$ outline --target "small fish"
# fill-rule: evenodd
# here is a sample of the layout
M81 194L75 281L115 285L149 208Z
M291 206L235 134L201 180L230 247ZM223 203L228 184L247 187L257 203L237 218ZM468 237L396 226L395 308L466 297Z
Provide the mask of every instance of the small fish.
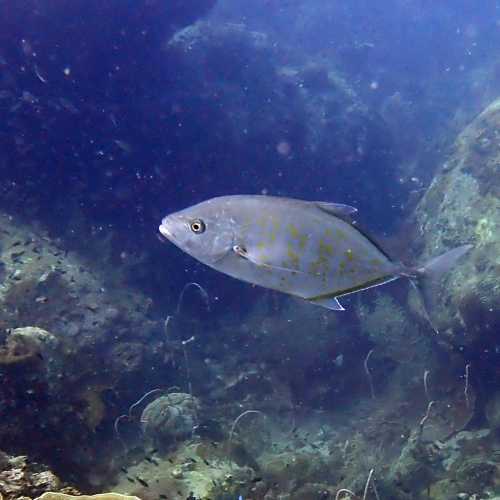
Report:
M118 139L114 140L114 142L120 149L126 153L130 153L132 152L132 148L131 147L128 143L122 140Z
M59 101L59 102L62 107L68 111L73 114L79 114L79 111L73 103L67 99L60 96Z
M333 361L333 364L337 367L339 368L343 366L344 361L344 357L343 354L339 354Z
M136 477L137 481L143 486L147 488L149 488L149 484L144 480L137 476Z
M354 224L351 218L358 210L348 205L322 202L313 202L269 196L236 195L214 198L169 215L162 220L159 230L162 235L188 254L214 269L244 281L299 297L313 304L337 311L345 310L337 298L383 284L404 277L409 278L420 286L429 278L434 278L450 269L472 246L466 245L455 248L419 267L408 267L391 258L369 235Z
M120 470L126 474L128 473L128 472L127 468L124 467L120 467Z
M41 71L39 67L35 64L34 66L34 70L35 74L40 81L45 84L49 81L47 79L46 77Z
M127 480L132 483L135 483L135 480L132 478L127 476Z

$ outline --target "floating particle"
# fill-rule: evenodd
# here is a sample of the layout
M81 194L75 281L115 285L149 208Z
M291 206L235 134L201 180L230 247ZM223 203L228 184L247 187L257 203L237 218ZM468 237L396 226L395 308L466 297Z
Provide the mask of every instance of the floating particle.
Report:
M276 145L276 150L279 154L283 156L288 156L291 152L291 148L292 150L290 143L286 141L281 141Z

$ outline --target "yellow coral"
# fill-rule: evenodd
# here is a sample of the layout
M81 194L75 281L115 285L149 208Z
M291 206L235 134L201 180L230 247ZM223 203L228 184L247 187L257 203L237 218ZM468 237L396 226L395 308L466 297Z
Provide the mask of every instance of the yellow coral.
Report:
M36 498L35 500L98 500L142 500L138 497L134 496L129 496L116 493L105 493L93 495L84 495L78 496L61 493L51 492L47 492Z

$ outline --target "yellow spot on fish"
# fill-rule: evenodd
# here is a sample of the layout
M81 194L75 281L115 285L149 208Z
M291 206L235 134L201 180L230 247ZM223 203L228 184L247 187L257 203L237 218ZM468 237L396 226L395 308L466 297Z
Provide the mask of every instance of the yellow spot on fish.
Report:
M322 239L320 239L319 244L319 254L321 255L328 256L332 256L333 254L333 246L331 243L327 243Z
M317 259L312 262L309 267L309 272L315 274L328 274L330 271L330 261L328 257L324 254L320 254Z
M298 228L294 225L292 224L288 224L287 226L290 236L292 240L298 240L298 246L300 250L304 250L306 246L308 238L308 235L300 232Z
M300 258L298 254L293 250L290 244L289 243L287 251L287 255L289 259L289 263L290 267L297 269L299 268L300 264Z
M331 262L334 252L333 244L328 242L328 244L322 237L319 241L317 249L317 258L310 264L309 268L309 272L320 275L324 278L330 273L331 269Z
M305 234L301 234L299 237L299 248L302 250L304 250L306 246L308 238L309 237Z
M257 218L256 223L258 227L264 228L267 224L267 220L265 216L260 216L262 217Z
M332 238L332 240L334 236L333 231L331 228L326 228L324 234L325 238Z
M290 236L294 239L298 239L300 234L298 229L295 225L291 224L288 224L288 228L290 233Z
M353 249L347 249L345 253L346 255L347 260L351 262L354 260L354 254L352 250Z

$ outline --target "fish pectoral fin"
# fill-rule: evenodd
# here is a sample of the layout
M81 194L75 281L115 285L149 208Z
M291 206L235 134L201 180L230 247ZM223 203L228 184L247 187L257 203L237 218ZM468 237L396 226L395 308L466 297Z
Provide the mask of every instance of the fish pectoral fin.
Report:
M256 266L268 269L273 270L284 272L288 272L294 274L305 274L304 272L296 269L277 266L261 261L254 256L249 253L246 248L240 245L233 245L233 252L243 258L247 260Z
M340 303L336 297L332 296L323 296L323 297L308 299L307 300L309 303L324 307L333 310L340 311L344 311L345 309Z
M232 248L233 252L240 256L240 257L250 260L249 257L248 253L246 249L246 248L241 245L234 245Z
M318 208L327 213L336 216L340 218L350 218L359 211L356 208L352 206L344 204L333 203L323 202L313 202Z

